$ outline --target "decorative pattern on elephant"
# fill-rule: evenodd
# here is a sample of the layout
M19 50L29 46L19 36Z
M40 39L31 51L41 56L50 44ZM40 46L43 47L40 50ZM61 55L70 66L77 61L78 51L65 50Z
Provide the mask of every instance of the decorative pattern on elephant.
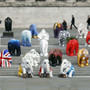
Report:
M90 44L90 32L89 30L86 38L86 42L89 46Z
M4 50L0 53L0 66L3 67L11 67L12 61L11 55L10 54L8 50L6 49Z
M81 23L78 28L78 33L77 38L86 38L88 31L88 29Z
M64 47L66 43L66 38L69 37L70 37L70 33L67 31L60 31L58 41L59 45Z
M27 30L23 30L25 31L22 31L21 36L22 46L31 46L31 32Z
M49 62L49 60L48 59L44 59L41 64L39 71L39 76L41 77L45 77L50 78L48 77L53 77L52 70L50 67Z
M38 35L38 40L40 40L40 53L41 51L40 55L43 56L47 57L48 55L48 46L49 34L44 30L46 29L42 29L42 30Z
M62 64L61 65L59 77L65 78L68 77L73 77L73 76L75 72L74 66L71 64L71 62L66 59L64 59L63 61L62 59Z
M50 49L49 56L49 61L51 66L61 65L62 61L62 54L61 50L57 49L52 49L51 51Z
M77 40L75 39L70 40L68 43L67 41L66 52L68 56L72 56L76 55L76 57L78 52L79 46L79 44Z
M59 32L63 30L61 23L55 23L53 27L54 33L54 38L58 38L59 36Z
M8 48L9 52L11 55L12 56L20 56L21 52L20 41L15 39L10 39L12 40L9 40L8 44Z
M39 38L37 37L38 35L36 24L32 24L31 26L30 24L30 29L28 30L32 32L31 33L32 38Z
M89 59L88 61L89 57L89 53L88 50L83 48L84 49L80 49L78 53L77 60L78 66L82 67L90 65L89 64Z
M40 62L40 56L36 50L34 49L31 50L22 57L22 61L20 66L19 67L18 72L18 76L25 78L27 77L32 78L33 76L33 67L37 67Z

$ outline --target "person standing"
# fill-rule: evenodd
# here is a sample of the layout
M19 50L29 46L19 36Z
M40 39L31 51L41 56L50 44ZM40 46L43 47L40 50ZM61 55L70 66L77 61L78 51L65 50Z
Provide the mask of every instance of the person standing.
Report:
M71 26L70 30L71 29L72 31L72 26L74 26L77 30L77 27L75 25L75 19L74 15L72 15Z
M90 23L90 16L88 14L87 25L87 29L89 29Z
M67 30L67 22L64 20L63 19L62 26L64 30Z

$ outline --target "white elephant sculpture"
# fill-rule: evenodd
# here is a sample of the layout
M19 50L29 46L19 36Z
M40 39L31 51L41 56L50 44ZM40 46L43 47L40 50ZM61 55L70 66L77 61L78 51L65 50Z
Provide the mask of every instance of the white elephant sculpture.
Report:
M34 65L36 68L38 65L39 62L40 64L40 55L35 51L37 50L33 49L31 50L27 53L26 53L24 57L22 57L22 62L20 66L19 65L18 76L25 77L23 78L27 77L27 72L28 74L29 79L30 78L33 77L33 69Z
M64 59L63 61L62 59L61 69L60 67L60 72L59 76L64 78L69 77L73 77L75 71L74 67L71 63L71 62L66 59Z
M70 37L70 33L69 32L64 30L65 31L60 31L58 41L59 45L64 47L66 42L66 38L69 37Z
M40 41L40 53L41 51L40 55L43 56L47 57L48 55L48 46L49 34L44 30L46 29L42 29L42 30L38 35L38 37Z
M23 30L25 31L22 31L21 36L22 46L31 46L31 31L27 30Z
M48 77L53 77L52 70L50 67L49 62L49 60L48 59L44 59L41 64L39 72L39 76L41 77L45 77L50 78Z
M77 38L86 38L88 31L88 29L81 23L78 28L78 33Z

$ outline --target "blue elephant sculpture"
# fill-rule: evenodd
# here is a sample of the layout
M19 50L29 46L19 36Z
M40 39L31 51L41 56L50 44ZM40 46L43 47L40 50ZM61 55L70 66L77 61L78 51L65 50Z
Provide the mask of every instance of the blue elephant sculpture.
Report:
M12 39L8 41L8 50L12 57L13 56L20 56L21 52L20 41L15 39Z
M31 44L31 32L28 30L24 30L23 32L22 30L21 36L22 46L29 46L30 48Z
M36 24L32 24L31 26L30 24L30 28L29 31L31 31L32 37L33 38L39 38L37 36L38 34Z

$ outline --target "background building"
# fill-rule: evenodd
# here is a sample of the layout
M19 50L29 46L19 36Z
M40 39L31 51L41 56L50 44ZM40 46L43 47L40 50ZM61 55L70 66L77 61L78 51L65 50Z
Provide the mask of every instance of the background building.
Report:
M78 26L81 22L85 24L86 24L87 16L88 15L90 14L89 12L90 10L90 0L0 0L0 20L2 20L2 23L0 24L0 28L4 28L4 21L6 17L11 17L13 21L13 28L28 28L30 24L35 23L37 24L37 27L47 28L50 27L52 28L54 23L57 22L62 22L63 18L64 19L67 21L68 25L70 25L71 19L71 15L74 15L76 19L76 25Z

